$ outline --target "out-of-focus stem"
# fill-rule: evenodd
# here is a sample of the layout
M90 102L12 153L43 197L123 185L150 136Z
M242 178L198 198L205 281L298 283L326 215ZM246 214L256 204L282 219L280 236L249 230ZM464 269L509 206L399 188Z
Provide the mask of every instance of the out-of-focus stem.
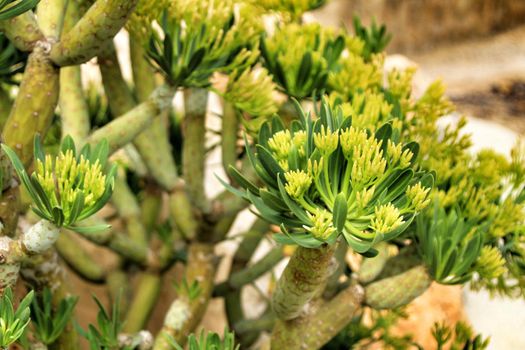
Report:
M88 253L80 246L71 232L63 230L55 244L55 246L59 254L76 273L83 278L89 281L98 283L104 281L106 273L103 267Z
M173 349L165 336L171 336L180 344L184 344L186 340L187 335L191 333L201 320L211 296L213 287L213 281L216 269L216 259L213 253L213 245L202 243L192 243L189 248L188 259L185 277L189 286L197 281L200 291L196 297L192 298L184 290L171 305L165 317L164 324L155 341L154 350L166 350Z
M37 7L37 19L38 25L45 37L57 42L60 37L64 21L64 16L69 0L40 0L40 1Z
M235 290L240 288L247 284L251 283L272 269L283 257L282 247L276 247L271 250L262 258L252 265L248 267L246 267L242 270L232 273L227 281L220 284L214 290L216 296L223 296L229 290Z
M61 41L51 49L51 58L55 64L62 66L79 64L86 62L99 53L103 48L105 42L113 38L126 22L129 16L133 10L138 0L97 0L71 30L63 35Z
M157 301L161 286L161 279L159 275L155 273L151 273L145 272L139 277L138 286L135 290L133 298L127 311L123 331L129 333L134 333L144 329L145 326Z
M233 274L243 269L249 262L252 256L264 235L269 229L269 224L263 220L257 219L249 230L245 232L242 240L234 255L230 274ZM241 290L237 289L229 292L225 296L225 309L229 324L236 332L235 325L245 319L241 301ZM256 338L258 334L253 332L247 332L238 335L244 345L249 346Z
M261 317L254 319L250 319L242 320L234 325L235 332L242 338L247 334L251 333L258 334L263 331L270 331L273 327L276 321L276 316L271 312L265 312ZM246 343L241 342L242 345Z
M204 176L206 149L205 148L205 122L208 98L208 90L200 88L189 88L184 91L184 96L185 116L183 122L183 132L184 136L183 151L183 172L186 183L190 201L198 209L205 214L210 212L210 204L206 196L204 188Z
M196 220L193 214L193 210L187 194L182 183L181 185L174 188L170 195L169 199L170 211L171 217L175 225L183 236L187 239L193 239L195 238L198 225Z
M154 230L161 212L162 204L162 194L160 190L155 185L149 184L146 188L142 194L142 199L140 203L140 213L142 222L148 231Z
M361 306L363 298L363 289L359 286L350 286L345 289L328 302L313 306L315 308L309 314L290 321L286 321L278 320L273 329L271 344L271 349L301 350L302 349L319 349L343 329L349 323Z
M133 108L123 115L97 130L87 138L87 143L97 143L105 138L108 142L111 153L117 150L128 143L134 140L152 123L155 117L158 117L159 113L168 107L173 97L173 91L165 86L157 88L148 100Z
M37 42L44 39L44 35L39 28L34 14L32 11L28 11L18 16L4 21L0 21L0 29L19 50L26 51L31 51Z
M130 50L130 56L132 68L132 72L136 96L139 102L145 101L156 87L155 80L155 72L152 67L147 61L146 56L146 52L144 49L144 42L137 38L132 34L130 34L129 42Z
M61 112L62 130L63 136L70 135L79 147L88 135L90 128L90 121L87 103L83 91L81 79L80 66L74 66L72 67L65 67L60 70L60 93L59 104Z
M34 135L38 133L44 135L51 124L54 115L54 111L58 101L59 87L59 78L58 69L52 64L47 55L45 47L37 46L29 57L23 80L9 117L4 127L3 134L3 139L6 144L15 150L25 166L29 165L33 157L33 147Z
M155 123L135 138L134 142L152 177L163 187L168 190L174 189L178 181L177 172L174 160L171 153L171 148L166 135L166 129L161 123ZM99 65L102 75L104 88L108 97L109 105L113 115L122 115L128 111L135 107L136 103L127 85L122 76L116 55L114 49L109 51L104 57L99 57Z
M119 301L120 301L120 316L123 317L129 305L129 298L131 294L131 290L129 282L129 278L127 274L123 271L119 269L112 270L108 274L106 283L107 283L110 300L112 305Z
M4 127L3 126L9 114L12 104L12 102L6 91L0 86L0 127Z
M223 169L226 171L230 165L235 167L237 159L237 135L239 126L239 122L236 109L231 103L224 101L223 104L223 108L221 140L222 158Z
M314 298L325 285L334 250L334 246L325 246L313 249L301 247L297 248L290 260L278 282L276 289L273 294L272 299L272 307L278 318L285 320L291 320L299 316L303 311L306 304Z

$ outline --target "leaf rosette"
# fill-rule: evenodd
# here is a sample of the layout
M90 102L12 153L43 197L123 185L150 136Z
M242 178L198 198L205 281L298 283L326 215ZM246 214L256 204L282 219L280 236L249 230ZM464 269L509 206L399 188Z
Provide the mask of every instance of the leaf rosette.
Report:
M434 176L431 172L415 171L419 145L414 142L400 143L399 132L387 123L373 133L367 129L352 126L352 118L344 115L341 105L331 105L323 101L315 120L298 106L301 119L292 122L288 129L277 117L261 126L255 151L247 145L246 149L249 160L263 186L258 186L231 166L230 174L243 190L225 184L231 190L251 202L260 216L266 220L281 227L282 233L274 235L277 241L286 244L297 244L304 247L315 248L327 243L332 245L341 235L356 252L367 255L375 255L374 245L382 241L390 240L400 235L411 223L416 215L430 203L429 193L434 181Z

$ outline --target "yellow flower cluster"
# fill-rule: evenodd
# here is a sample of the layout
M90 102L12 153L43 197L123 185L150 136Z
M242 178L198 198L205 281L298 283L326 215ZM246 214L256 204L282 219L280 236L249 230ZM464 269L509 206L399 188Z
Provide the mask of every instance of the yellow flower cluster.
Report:
M71 150L67 150L65 153L61 153L53 160L50 154L46 155L44 163L37 159L36 170L36 176L52 206L56 206L61 207L66 217L80 191L84 198L84 206L88 207L94 204L104 194L106 178L98 160L92 164L81 155L79 161L75 158Z
M308 190L313 180L311 175L307 173L302 170L297 170L295 171L289 171L284 174L286 182L285 187L286 192L293 198L296 199L303 197L304 193Z
M395 207L392 203L388 203L388 204L375 207L374 217L371 221L370 227L376 232L381 233L387 233L395 229L400 226L404 222L399 209Z
M489 279L493 279L498 277L502 275L506 270L505 265L505 261L502 256L500 252L496 247L484 246L481 250L480 256L476 262L475 267L481 278Z
M317 208L313 214L307 213L312 223L312 226L304 226L304 228L312 234L316 238L321 240L325 240L329 238L336 230L333 226L333 218L331 213L325 209Z

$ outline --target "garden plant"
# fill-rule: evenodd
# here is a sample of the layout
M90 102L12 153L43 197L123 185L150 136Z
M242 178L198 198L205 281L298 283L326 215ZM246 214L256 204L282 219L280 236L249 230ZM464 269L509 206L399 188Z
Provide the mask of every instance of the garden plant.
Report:
M445 127L439 120L455 110L437 81L416 97L411 89L415 69L385 71L385 49L391 36L382 25L365 26L355 17L352 28L332 28L305 21L304 13L325 5L323 0L0 0L0 122L1 126L0 185L0 348L34 349L250 349L298 350L368 348L373 345L394 349L423 348L408 335L399 336L391 328L405 314L404 307L435 283L455 284L521 299L525 290L524 208L525 194L525 147L517 143L509 158L489 149L474 154L469 136L462 132L466 119ZM71 290L70 273L108 288L110 306L95 298L89 302L98 307L97 321L83 328L75 312L80 301ZM489 341L462 322L454 325L439 323L427 331L435 338L435 348L484 349ZM198 328L211 298L222 298L228 327L219 334ZM247 316L243 289L270 275L262 312L255 318ZM226 280L216 281L220 260L215 246L231 239L239 242ZM164 289L175 289L177 296L165 310L162 329L148 329L148 323ZM127 35L132 80L125 79L113 37L123 30ZM118 264L109 268L87 248L86 240L118 257ZM231 235L232 225L249 210L254 214L253 224L243 233ZM87 62L101 73L101 84L82 82L81 66ZM219 154L223 170L209 177L210 157ZM209 181L222 189L213 197L204 189ZM165 277L175 265L182 271L174 282ZM253 259L259 245L272 243L261 258ZM212 101L218 101L220 112L211 112ZM274 272L284 263L282 274Z

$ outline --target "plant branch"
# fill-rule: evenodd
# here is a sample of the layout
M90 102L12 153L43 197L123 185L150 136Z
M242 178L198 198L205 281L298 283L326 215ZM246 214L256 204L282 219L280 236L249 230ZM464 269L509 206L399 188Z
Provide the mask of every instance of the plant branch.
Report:
M44 40L44 36L38 26L35 15L32 11L28 11L16 17L4 21L0 21L0 29L15 46L17 48L22 51L32 51L38 41Z
M40 1L37 7L37 19L38 25L45 37L54 42L58 41L59 38L62 31L64 21L64 17L69 0L40 0Z
M72 30L64 34L60 42L52 48L50 56L54 63L60 66L73 65L80 64L86 62L97 55L103 48L103 43L113 38L126 22L129 16L133 10L138 0L97 0L77 23Z

